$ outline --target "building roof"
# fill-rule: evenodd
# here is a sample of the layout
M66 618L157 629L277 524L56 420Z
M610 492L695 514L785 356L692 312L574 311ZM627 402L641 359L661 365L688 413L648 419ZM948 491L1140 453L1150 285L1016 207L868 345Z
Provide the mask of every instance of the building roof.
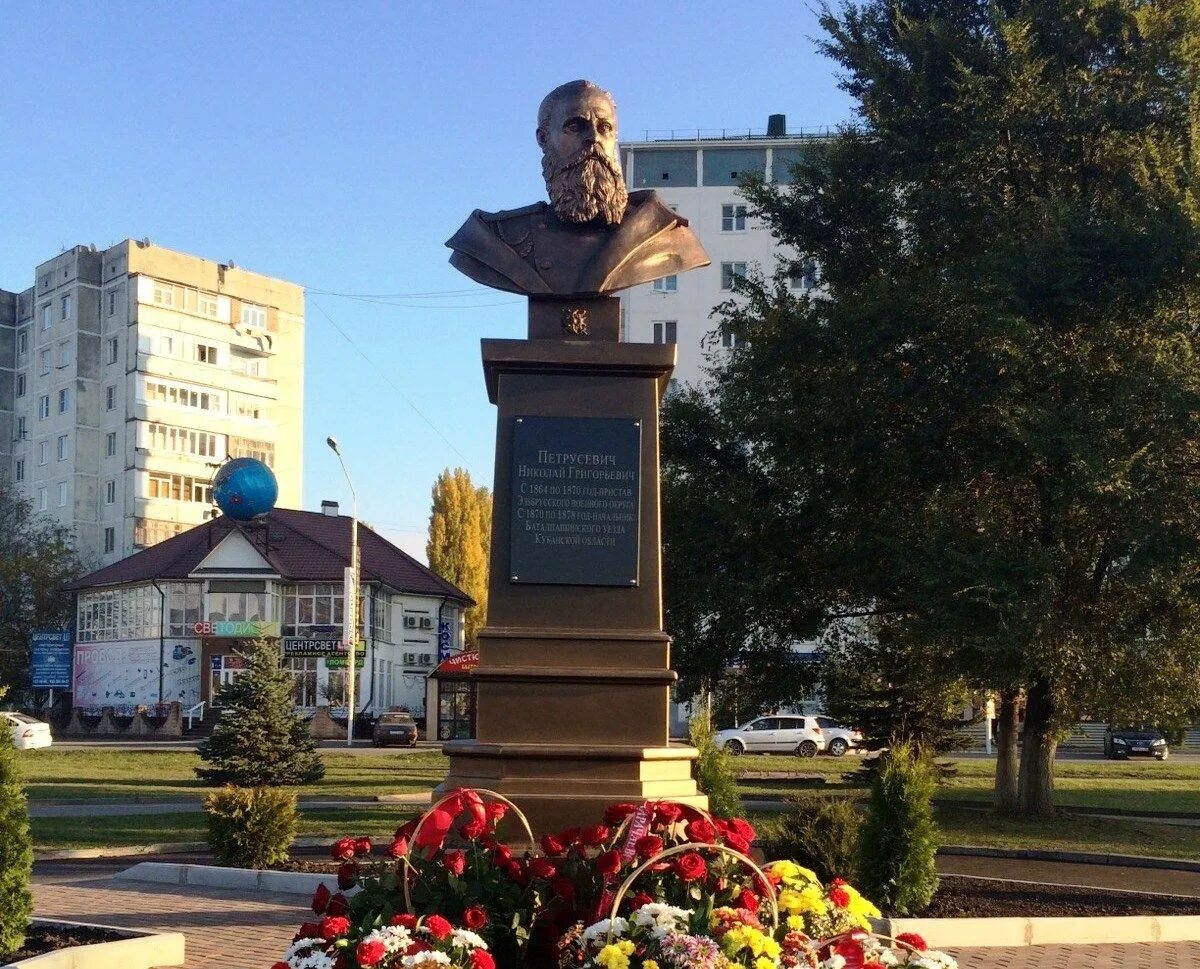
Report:
M341 582L349 562L350 516L276 508L260 519L243 524L223 515L85 576L66 586L69 591L155 580L183 580L191 576L210 553L230 532L239 531L284 580L299 582ZM449 598L469 606L475 604L469 596L360 522L359 527L360 557L363 583L378 582L398 592Z

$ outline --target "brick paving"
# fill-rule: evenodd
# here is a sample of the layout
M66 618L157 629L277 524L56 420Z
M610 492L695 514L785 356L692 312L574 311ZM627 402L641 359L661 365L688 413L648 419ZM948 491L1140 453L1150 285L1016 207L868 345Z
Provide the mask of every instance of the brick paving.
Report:
M34 878L35 915L137 928L184 932L187 942L187 969L268 969L285 949L308 911L299 897L209 889L114 883L108 875L77 874ZM1179 943L979 948L951 950L963 969L1200 969L1200 941Z

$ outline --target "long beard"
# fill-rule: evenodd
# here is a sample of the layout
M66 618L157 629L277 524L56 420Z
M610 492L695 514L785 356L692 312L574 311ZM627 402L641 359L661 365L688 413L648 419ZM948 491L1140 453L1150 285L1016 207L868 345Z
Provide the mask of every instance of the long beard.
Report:
M558 156L548 152L543 155L542 163L545 182L556 216L566 221L584 224L599 217L609 224L617 224L623 218L628 201L628 193L618 161L593 148L583 150L565 161Z

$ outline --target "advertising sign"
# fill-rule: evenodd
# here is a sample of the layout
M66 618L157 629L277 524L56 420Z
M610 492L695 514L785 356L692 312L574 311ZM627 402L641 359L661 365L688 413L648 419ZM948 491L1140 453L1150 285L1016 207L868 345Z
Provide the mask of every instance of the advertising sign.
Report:
M285 657L314 657L334 655L346 652L345 646L340 636L335 636L317 639L301 637L283 637L282 642L282 652Z
M72 689L72 667L73 639L72 632L68 630L39 630L31 632L31 684L33 688L64 689Z
M246 638L276 638L280 636L281 628L280 623L260 621L199 621L192 626L194 634L200 637Z
M180 701L186 709L199 700L202 661L195 643L182 640L169 639L161 645L157 640L123 643L77 644L75 648L73 678L74 704L80 708L97 710L109 705L119 712L158 702L160 682L162 687L161 702ZM213 664L219 663L220 657L211 657Z
M347 655L344 654L336 656L327 656L325 660L326 668L330 670L344 670L347 666ZM365 664L365 657L364 652L356 652L355 661L355 669L359 670L363 668Z
M432 675L442 677L453 674L465 674L479 665L479 651L465 651L454 655L439 664L434 670Z
M452 651L452 627L450 621L446 620L439 620L438 648L438 661L441 662L449 658Z

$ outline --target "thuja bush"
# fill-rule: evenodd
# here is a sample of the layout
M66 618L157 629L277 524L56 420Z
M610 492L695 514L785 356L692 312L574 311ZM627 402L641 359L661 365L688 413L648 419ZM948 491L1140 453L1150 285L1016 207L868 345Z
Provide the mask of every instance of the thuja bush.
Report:
M857 865L863 819L852 800L845 798L812 798L797 802L792 812L784 817L773 851L774 858L791 859L813 871L821 881L828 882L838 877L852 882L858 878Z
M741 816L741 804L737 789L737 782L730 763L729 755L716 745L710 720L707 716L697 715L692 718L689 725L689 741L699 752L694 768L695 781L701 792L708 796L710 813L717 817L730 818Z
M199 746L199 755L209 766L195 769L201 778L215 783L229 783L244 787L297 785L319 781L324 775L324 768L304 719L296 714L293 699L293 679L281 666L278 642L270 640L255 640L243 652L247 667L233 682L221 691L222 716L211 737Z
M939 834L933 819L932 800L936 782L932 765L919 749L906 742L894 744L883 756L884 760L872 782L868 816L861 834L858 866L864 891L888 915L906 915L918 913L927 907L938 885L935 863Z
M230 785L207 795L204 805L208 832L207 840L214 854L223 864L240 867L262 868L288 860L297 828L297 796L294 792L265 787L241 788Z
M21 781L16 751L8 727L0 727L0 955L22 949L33 900L28 889L33 858L26 801Z

